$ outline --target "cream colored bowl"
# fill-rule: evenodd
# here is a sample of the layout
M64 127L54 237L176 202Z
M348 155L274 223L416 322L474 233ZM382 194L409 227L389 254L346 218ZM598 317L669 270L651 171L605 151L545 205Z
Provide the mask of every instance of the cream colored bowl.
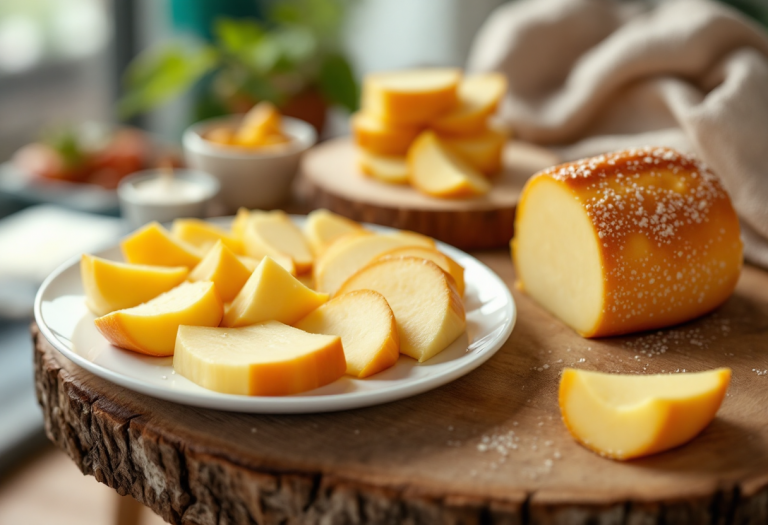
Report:
M242 119L241 115L204 120L191 126L185 131L182 139L186 162L189 167L209 173L218 179L221 187L218 199L227 210L234 211L240 207L264 209L276 208L290 198L291 186L298 170L301 155L316 142L317 136L313 127L304 121L287 117L282 117L282 131L293 139L284 147L272 149L249 149L219 145L202 138L210 129L223 126L235 128Z

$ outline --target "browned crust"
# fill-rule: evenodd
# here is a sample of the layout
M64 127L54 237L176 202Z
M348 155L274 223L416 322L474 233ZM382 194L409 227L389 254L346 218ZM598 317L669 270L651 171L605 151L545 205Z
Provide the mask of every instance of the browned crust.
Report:
M605 301L601 320L583 336L600 337L650 330L685 322L711 311L721 305L734 291L742 266L742 246L738 218L727 193L717 177L695 157L662 147L647 147L610 153L549 168L537 174L526 184L521 197L520 210L525 207L527 193L544 179L552 179L564 185L584 208L590 219L601 255L605 282Z

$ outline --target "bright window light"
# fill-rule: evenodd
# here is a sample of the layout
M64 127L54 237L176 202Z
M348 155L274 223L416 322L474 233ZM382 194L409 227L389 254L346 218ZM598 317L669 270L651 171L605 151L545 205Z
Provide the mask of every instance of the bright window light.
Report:
M20 72L34 67L41 59L44 53L45 41L43 31L38 21L31 17L21 14L4 17L0 21L0 70L7 72Z

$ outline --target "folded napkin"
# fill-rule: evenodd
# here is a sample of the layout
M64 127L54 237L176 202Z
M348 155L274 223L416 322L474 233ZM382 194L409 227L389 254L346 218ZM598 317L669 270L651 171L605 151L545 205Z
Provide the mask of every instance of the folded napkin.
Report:
M474 42L467 69L471 71L499 70L508 76L510 89L499 112L520 139L554 147L566 161L634 146L663 145L698 154L721 178L741 218L746 259L768 269L768 34L759 26L729 7L706 0L669 0L657 3L604 0L523 0L502 6L490 16Z

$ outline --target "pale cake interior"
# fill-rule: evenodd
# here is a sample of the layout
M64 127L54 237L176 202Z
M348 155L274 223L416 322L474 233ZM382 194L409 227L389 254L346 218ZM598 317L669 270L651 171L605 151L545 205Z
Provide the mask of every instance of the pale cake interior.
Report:
M648 401L649 397L668 400L674 400L699 397L716 388L721 383L720 370L693 373L673 374L635 375L622 375L580 371L584 383L595 397L607 405L618 408L629 409Z
M547 178L536 181L526 192L526 198L518 215L515 236L515 258L516 270L526 293L547 309L581 334L588 334L598 325L604 305L605 283L599 239L585 209L575 196L564 184Z

